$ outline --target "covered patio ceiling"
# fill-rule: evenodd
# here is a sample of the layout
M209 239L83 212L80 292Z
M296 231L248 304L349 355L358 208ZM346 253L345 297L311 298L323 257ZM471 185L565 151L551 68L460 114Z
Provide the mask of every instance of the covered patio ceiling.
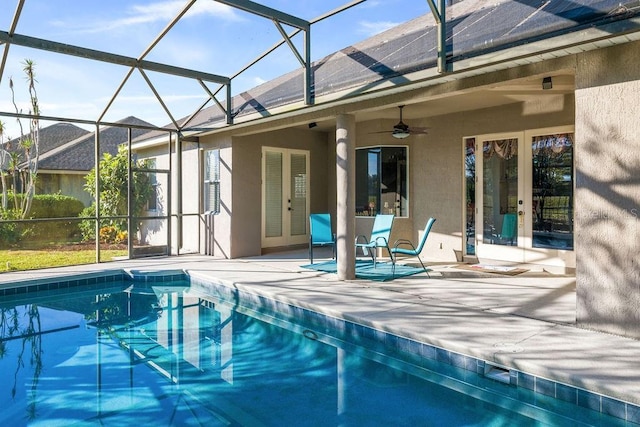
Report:
M403 105L403 121L412 121L414 125L427 126L430 119L437 116L460 112L470 111L512 104L521 104L523 109L532 104L543 102L547 105L551 104L548 100L555 99L560 103L563 96L575 92L575 82L574 75L569 71L553 75L553 90L546 90L542 88L542 82L543 76L536 76L513 80L507 83L493 85L476 88L472 90L454 92L441 96L435 96L415 97L409 100L390 104L386 101L377 107L361 109L356 112L356 122L385 120L398 121L399 115L398 105ZM313 130L320 131L331 131L334 127L336 122L332 119L316 121ZM302 124L299 128L304 128L308 125Z

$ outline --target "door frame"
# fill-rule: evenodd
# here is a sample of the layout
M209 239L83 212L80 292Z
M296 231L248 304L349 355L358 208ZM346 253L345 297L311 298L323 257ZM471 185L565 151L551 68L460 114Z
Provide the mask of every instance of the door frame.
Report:
M531 147L531 141L533 137L538 136L570 133L574 135L575 142L575 125L567 125L524 130L525 161L528 168L525 179L525 192L524 196L529 205L524 224L525 228L527 245L525 252L525 263L540 264L572 268L576 268L575 237L575 227L573 231L574 241L574 249L533 248L533 207L532 203L533 197L533 153ZM573 199L575 203L575 144L573 150Z
M475 172L475 256L479 258L516 263L526 263L575 268L576 264L575 250L548 248L533 248L533 208L532 204L533 196L533 156L531 148L531 140L535 136L569 133L575 134L575 125L565 125L543 128L531 129L515 132L496 133L465 136L462 140L463 148L466 148L466 141L471 138L475 138L476 145ZM517 226L517 246L508 246L483 243L483 176L484 170L481 142L488 140L506 139L509 138L518 138L518 199L523 201L518 207L518 211L522 211L522 215L518 215ZM573 196L575 200L575 178L573 184ZM573 168L575 177L575 146ZM466 202L462 205L466 210ZM462 213L466 219L466 212ZM467 194L463 193L463 199Z
M310 210L310 151L308 150L264 146L262 147L261 172L261 248L289 246L308 243L308 214ZM276 152L282 154L282 190L283 194L282 213L282 235L275 237L266 237L266 222L267 218L266 205L266 169L265 164L266 156L266 152ZM300 235L291 235L291 205L289 201L292 199L293 189L291 187L291 154L298 154L305 155L306 161L305 167L306 172L305 233Z
M523 152L524 148L524 131L515 132L484 134L475 136L475 144L476 162L475 166L476 180L476 188L475 201L476 205L475 230L475 253L478 258L485 258L518 263L524 263L526 243L524 216L528 209L525 197L524 183L525 169ZM484 188L483 184L484 172L484 160L482 142L502 139L517 139L518 145L517 166L518 170L517 183L517 197L520 203L517 209L519 213L517 220L516 245L512 246L484 243Z

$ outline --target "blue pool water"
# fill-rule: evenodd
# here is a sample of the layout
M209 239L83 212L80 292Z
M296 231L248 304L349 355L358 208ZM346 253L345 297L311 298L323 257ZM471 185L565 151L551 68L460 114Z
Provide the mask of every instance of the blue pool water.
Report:
M297 307L285 306L255 295L240 295L230 289L180 280L136 282L126 280L95 285L62 286L42 291L0 296L0 426L39 425L117 425L300 426L448 426L630 425L623 420L480 375L486 367L478 361L412 341L405 340L353 323L333 319Z

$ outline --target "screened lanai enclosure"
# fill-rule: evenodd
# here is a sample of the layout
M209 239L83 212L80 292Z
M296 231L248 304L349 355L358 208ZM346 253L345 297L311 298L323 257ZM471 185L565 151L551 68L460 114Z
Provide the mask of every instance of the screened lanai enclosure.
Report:
M70 254L62 263L69 264L158 255L176 255L198 251L211 232L213 210L208 209L208 199L183 209L182 168L191 168L182 155L199 143L188 136L197 132L192 120L212 105L221 119L215 126L231 126L242 107L231 103L234 96L264 81L296 69L304 106L313 104L312 58L343 47L343 43L366 37L358 33L338 41L331 35L331 26L368 13L361 1L331 1L295 8L292 13L268 6L269 2L223 1L142 2L134 4L91 4L70 1L60 5L38 0L17 0L12 15L7 4L0 20L0 163L2 175L2 205L0 209L0 251L39 250ZM137 157L131 145L143 136L165 140L161 150L169 161L162 164ZM417 7L398 16L399 23L429 11L427 2L413 2ZM24 268L11 258L1 267L10 270ZM210 194L216 193L215 171L209 172ZM185 223L206 233L183 233ZM207 169L207 159L201 158L203 169Z
M592 212L603 200L615 205L597 212L620 212L624 220L636 218L635 195L622 197L618 185L632 168L621 168L619 182L597 177L602 167L585 176L585 158L616 146L614 167L621 151L631 163L629 142L603 143L610 137L622 138L635 123L634 101L622 103L618 85L634 87L640 25L638 1L598 0L552 0L544 3L521 0L391 0L387 2L200 0L83 3L76 1L15 0L13 12L0 15L0 96L2 193L0 250L48 248L49 253L88 248L91 262L127 257L197 253L236 258L301 247L308 241L307 214L328 211L334 218L339 242L337 265L350 268L354 265L353 237L371 228L374 214L394 213L393 239L419 240L429 216L439 218L421 256L448 262L482 259L576 269L579 252L601 247L606 254L619 247L619 224L610 224L613 246L579 245L579 233L594 233ZM596 97L598 106L606 100L617 113L605 123L590 118L590 89L606 92ZM353 271L339 269L338 277L349 278ZM277 159L273 170L263 159Z

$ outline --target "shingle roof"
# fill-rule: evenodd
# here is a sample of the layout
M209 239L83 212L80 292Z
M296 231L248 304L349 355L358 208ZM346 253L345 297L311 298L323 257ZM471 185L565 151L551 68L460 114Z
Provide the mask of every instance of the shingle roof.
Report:
M95 131L87 134L56 148L41 156L39 162L39 170L59 170L90 171L95 165ZM118 150L118 146L126 142L128 137L128 129L123 127L106 126L100 129L99 135L100 147L100 153L110 153L115 155ZM131 125L152 126L151 124L131 116L117 122ZM147 130L136 129L132 129L132 139L141 135Z
M39 151L41 156L46 153L69 142L89 133L90 132L73 124L63 123L57 123L40 129L39 134ZM19 138L15 138L8 141L3 144L4 147L10 147L8 151L13 151L17 149L20 153L22 161L24 158L23 150L17 148L19 145Z
M640 2L635 0L508 0L464 0L447 8L447 46L448 58L453 61L469 58L581 30L589 27L625 19L640 14ZM313 93L318 97L346 90L371 87L392 79L397 86L409 82L403 76L413 72L436 67L437 51L437 31L432 14L427 14L321 59L313 64L314 80ZM234 114L239 117L252 114L268 114L267 110L303 100L302 70L300 69L265 83L233 98ZM201 130L225 123L225 115L214 105L201 111L184 130ZM144 135L139 141L159 136L160 132L153 131Z

